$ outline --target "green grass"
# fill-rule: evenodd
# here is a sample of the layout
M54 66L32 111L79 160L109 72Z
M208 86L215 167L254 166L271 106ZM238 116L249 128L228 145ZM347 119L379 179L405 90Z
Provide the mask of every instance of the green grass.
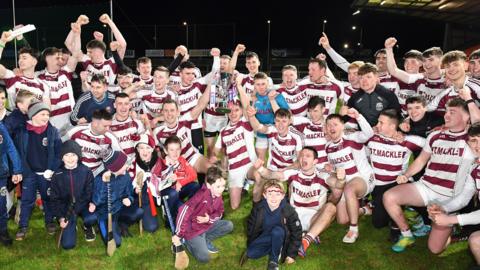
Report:
M78 233L77 246L74 250L66 251L57 249L56 242L58 236L49 236L45 232L42 213L36 208L32 217L27 237L24 241L15 241L11 248L0 247L0 269L88 269L92 270L109 269L173 269L173 259L170 249L170 232L163 228L153 234L146 233L140 238L137 223L129 229L135 237L123 239L122 245L111 258L106 256L105 247L98 235L96 242L88 243L84 241L83 231ZM320 245L314 245L308 251L308 256L304 259L298 258L295 264L288 266L282 266L281 269L417 269L465 269L474 264L466 242L451 245L441 256L432 255L428 250L426 244L426 238L418 239L414 247L401 254L395 254L390 249L391 243L387 240L388 234L388 229L377 230L372 227L370 217L361 218L360 227L360 237L354 245L348 245L341 242L342 237L346 232L346 227L334 224L322 235ZM250 198L245 198L242 203L242 207L234 212L228 209L229 202L226 197L225 202L226 208L225 219L231 220L235 226L233 233L213 242L220 251L209 264L199 264L190 256L190 269L240 269L238 263L241 254L246 247L245 226L245 218L249 213L251 206ZM267 257L256 260L249 260L241 269L266 269ZM9 229L12 236L16 231L16 225L9 220Z

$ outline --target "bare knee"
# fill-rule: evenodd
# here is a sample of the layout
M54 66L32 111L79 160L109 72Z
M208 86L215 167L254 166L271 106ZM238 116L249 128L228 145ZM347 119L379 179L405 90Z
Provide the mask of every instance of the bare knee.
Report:
M325 205L325 210L324 210L327 215L330 216L335 216L335 215L337 212L336 207L333 203L329 202Z

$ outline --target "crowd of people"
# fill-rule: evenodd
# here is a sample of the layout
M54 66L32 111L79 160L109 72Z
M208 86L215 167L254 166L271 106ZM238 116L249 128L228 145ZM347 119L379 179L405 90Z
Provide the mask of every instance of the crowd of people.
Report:
M308 77L299 80L296 66L287 65L282 68L282 83L275 85L269 76L260 71L260 57L239 43L230 57L212 47L212 69L204 76L189 58L188 49L181 45L176 48L174 58L169 66L152 67L151 59L142 56L136 60L136 74L122 62L128 43L109 16L105 14L98 19L110 28L115 38L108 46L113 57L106 58L107 47L99 31L86 45L86 55L82 50L81 31L90 19L83 14L72 24L63 48L48 47L39 54L27 44L19 50L18 68L11 70L0 64L0 79L6 84L0 91L0 240L7 247L13 243L6 226L10 217L19 225L14 239L28 241L29 221L35 205L41 202L47 234L60 234L59 245L66 250L76 246L77 219L81 216L86 241L94 241L99 231L104 243L113 240L118 248L123 237L130 237L129 227L140 222L141 231L152 233L160 228L159 210L162 206L173 220L172 224L163 219L173 234L172 244L185 247L199 262L208 262L211 254L219 252L212 241L233 231L233 222L223 219L224 208L223 197L228 196L231 210L239 209L246 192L252 192L253 206L247 221L247 248L239 262L269 256L267 269L278 269L279 263L293 264L297 256L306 257L309 248L334 221L347 227L342 243L353 244L360 238L359 216L370 215L374 228L389 227L393 252L402 252L415 242L415 238L428 236L428 249L435 254L442 253L450 243L453 225L460 225L476 260L480 265L480 227L470 226L480 223L477 194L480 189L480 109L480 49L468 55L461 51L444 52L437 46L424 51L410 50L403 55L404 70L396 65L393 49L397 39L387 38L383 48L374 53L375 64L356 61L350 63L333 49L325 32L319 41L329 58L341 69L348 73L348 81L338 80L330 70L323 54L308 61ZM7 30L0 37L0 54L12 39L24 39ZM240 55L245 55L246 75L235 70ZM419 213L412 228L404 213L406 209Z

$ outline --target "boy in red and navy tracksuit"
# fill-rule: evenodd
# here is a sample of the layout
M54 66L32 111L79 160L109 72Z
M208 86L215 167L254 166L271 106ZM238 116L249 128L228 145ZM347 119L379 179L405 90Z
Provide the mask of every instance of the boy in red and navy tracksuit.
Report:
M81 147L74 140L68 140L62 144L61 154L63 165L55 173L52 178L51 185L51 193L50 197L53 213L63 230L61 244L64 249L70 249L74 248L76 244L77 226L77 216L81 216L83 220L86 240L91 241L95 240L95 234L92 226L97 219L94 213L92 204L93 180L94 179L92 171L87 167L79 162L81 155Z
M19 225L19 229L16 235L16 240L23 240L26 236L29 221L36 198L37 190L39 190L43 202L44 212L44 216L47 232L52 235L56 232L56 227L50 201L50 180L54 173L59 167L61 162L60 158L61 140L57 129L51 125L49 121L50 115L50 109L46 104L39 102L30 105L28 111L28 115L31 120L27 122L25 128L19 129L14 139L15 144L20 156L22 163L23 179L22 184L21 209Z
M173 182L172 186L164 189L158 188L162 197L168 195L167 203L173 219L176 220L179 207L182 207L184 198L192 198L196 192L200 189L200 185L195 181L197 178L197 174L195 170L181 154L181 140L176 136L171 136L165 140L164 146L166 154L165 160L161 160L161 166L154 166L152 173L160 182L166 181L169 177ZM160 183L154 183L154 186L158 187ZM155 182L155 178L151 179Z
M213 240L229 233L233 230L233 222L221 219L224 211L222 195L225 188L226 181L223 172L217 167L212 167L207 170L205 183L202 187L193 197L180 207L176 225L176 230L175 234L172 238L173 243L178 246L182 237L185 241L185 245L190 252L198 261L206 263L210 260L209 253L217 253L218 251L212 243Z

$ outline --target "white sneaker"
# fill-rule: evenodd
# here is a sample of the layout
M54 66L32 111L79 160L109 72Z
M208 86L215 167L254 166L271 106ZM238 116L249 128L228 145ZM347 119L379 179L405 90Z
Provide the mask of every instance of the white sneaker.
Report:
M359 237L359 233L351 230L349 230L345 236L343 238L343 242L346 243L351 244L355 243L357 238Z

